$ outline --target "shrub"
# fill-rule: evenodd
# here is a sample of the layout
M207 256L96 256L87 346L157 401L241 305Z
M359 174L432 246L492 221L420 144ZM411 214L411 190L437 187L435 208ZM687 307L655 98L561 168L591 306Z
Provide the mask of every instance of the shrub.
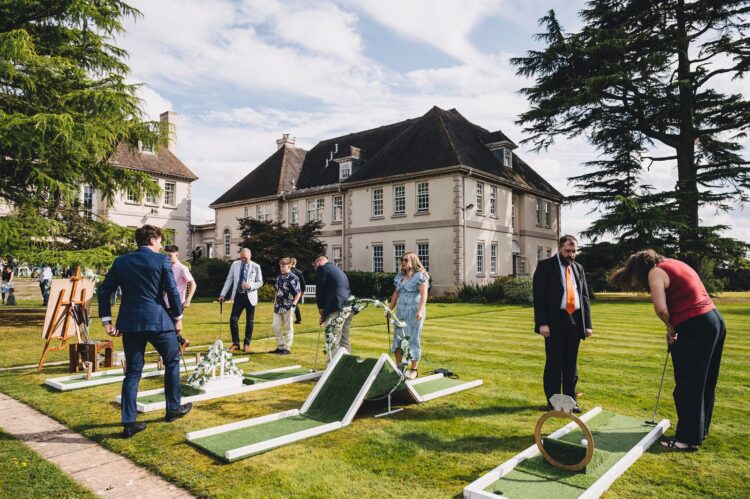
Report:
M350 284L351 293L358 298L370 298L385 299L391 296L395 288L393 282L394 274L390 273L382 273L358 271L351 271L346 273Z
M504 276L497 280L502 289L502 294L507 302L511 303L528 304L533 304L533 292L532 279L527 277L522 277Z
M274 284L265 283L258 291L258 297L259 301L264 302L273 302L274 298L275 292Z
M461 302L486 303L491 302L499 302L503 296L503 291L499 279L488 284L478 283L465 283L458 288L457 295L457 300Z
M193 263L191 271L198 287L196 292L196 296L203 297L218 297L224 284L231 265L230 261L214 258L201 258Z

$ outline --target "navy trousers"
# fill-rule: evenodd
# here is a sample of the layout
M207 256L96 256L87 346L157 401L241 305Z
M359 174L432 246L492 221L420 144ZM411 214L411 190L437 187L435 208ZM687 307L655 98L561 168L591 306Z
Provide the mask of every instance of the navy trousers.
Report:
M726 333L725 325L719 311L715 309L705 314L691 318L675 327L679 337L671 347L675 384L673 395L678 418L675 434L677 440L690 445L700 445L708 435L715 399L715 392Z
M136 397L144 363L144 355L146 344L150 343L157 351L162 358L165 366L164 382L165 386L166 408L167 412L173 412L178 410L181 404L180 385L179 346L175 330L160 332L124 332L122 337L124 353L126 360L126 374L122 385L121 398L122 421L123 425L135 422L137 413Z

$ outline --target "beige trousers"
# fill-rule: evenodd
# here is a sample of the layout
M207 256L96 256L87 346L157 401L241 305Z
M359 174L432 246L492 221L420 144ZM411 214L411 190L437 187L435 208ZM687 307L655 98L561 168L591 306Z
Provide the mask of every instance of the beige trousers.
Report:
M274 313L272 327L276 340L277 348L286 350L290 350L293 342L293 332L294 309L286 310L278 313Z

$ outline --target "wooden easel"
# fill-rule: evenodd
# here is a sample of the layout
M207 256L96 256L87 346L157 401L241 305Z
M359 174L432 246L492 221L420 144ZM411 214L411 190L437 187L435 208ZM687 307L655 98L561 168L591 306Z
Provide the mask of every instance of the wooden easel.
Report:
M65 349L65 345L67 340L75 336L78 342L81 342L80 332L74 319L72 309L74 305L80 305L83 311L85 310L86 302L86 289L81 290L79 301L75 299L79 281L84 278L80 273L80 267L77 267L75 274L70 279L72 284L69 297L65 300L65 289L60 290L56 299L51 319L47 329L44 333L45 345L37 368L37 372L41 371L46 356L49 351L55 351ZM59 336L54 335L59 321L63 321L61 332ZM62 341L59 346L49 347L53 338Z

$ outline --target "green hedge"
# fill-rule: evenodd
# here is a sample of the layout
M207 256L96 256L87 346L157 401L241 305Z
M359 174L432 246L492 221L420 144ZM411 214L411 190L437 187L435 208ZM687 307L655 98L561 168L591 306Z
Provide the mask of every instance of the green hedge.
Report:
M196 292L196 296L201 297L218 297L224 284L231 265L230 261L214 258L200 258L192 264L191 271L198 287Z
M383 273L356 271L346 272L350 285L351 293L359 298L373 298L382 299L389 298L392 294L395 288L393 281L395 274L391 273Z
M459 288L456 297L458 302L494 303L501 302L525 304L533 304L533 297L532 282L531 278L524 278L509 276L503 276L487 284L473 283L466 283Z

